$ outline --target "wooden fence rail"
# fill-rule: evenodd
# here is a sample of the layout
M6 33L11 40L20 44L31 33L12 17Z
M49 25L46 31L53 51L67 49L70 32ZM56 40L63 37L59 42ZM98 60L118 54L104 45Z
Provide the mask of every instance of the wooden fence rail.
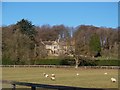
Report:
M51 68L74 68L74 66L70 66L58 65L0 65L0 67L38 67ZM120 66L81 66L77 68L83 68L87 69L91 68L96 69L120 69Z
M46 90L51 89L64 90L119 90L116 88L84 88L76 87L66 86L54 85L40 84L33 83L21 82L11 81L3 80L1 81L2 83L11 84L13 86L12 90L16 90L16 85L25 86L31 87L31 90L36 90L37 87L40 88L45 88ZM37 90L38 90L38 89L37 88ZM40 89L40 90L41 90L42 89Z

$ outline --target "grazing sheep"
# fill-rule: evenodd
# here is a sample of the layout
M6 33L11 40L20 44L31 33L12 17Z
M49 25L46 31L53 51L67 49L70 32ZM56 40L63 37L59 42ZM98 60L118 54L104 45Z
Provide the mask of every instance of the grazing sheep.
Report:
M50 76L48 75L47 73L45 76L46 78Z
M116 82L116 79L115 78L111 78L112 83L113 82Z
M75 74L78 76L79 74L80 73Z
M49 75L45 73L42 74L46 77L49 77Z
M55 78L56 77L51 77L51 81L52 79L54 82Z
M55 74L51 74L52 77L55 77Z
M107 75L107 71L106 73L103 74Z

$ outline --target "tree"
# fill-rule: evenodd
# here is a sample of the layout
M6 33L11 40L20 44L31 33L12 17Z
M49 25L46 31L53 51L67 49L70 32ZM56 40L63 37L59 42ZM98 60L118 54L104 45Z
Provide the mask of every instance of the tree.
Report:
M78 29L74 32L73 39L74 44L73 57L74 59L76 64L75 68L78 68L78 66L82 61L86 59L86 56L88 56L89 50L88 51L88 46L89 38L91 34L90 30L92 27L92 29L96 27L82 25L82 26L77 27L76 29Z
M101 56L100 54L101 50L101 45L99 36L97 34L93 34L90 39L89 46L90 47L90 51L92 54L93 55L96 57Z
M17 40L16 47L16 56L18 57L20 57L16 59L18 59L19 62L19 60L21 56L17 54L19 54L20 53L17 53L21 51L17 49L21 48L21 50L26 46L24 46L20 44L24 43L25 38L22 42L22 38L26 37L27 38L29 42L28 43L29 47L28 45L28 60L32 58L29 57L31 56L30 53L32 53L35 58L36 56L36 52L35 54L36 50L35 47L36 49L36 44L35 37L37 32L35 30L34 25L32 25L32 23L30 21L23 19L18 22L17 23L15 26L14 30L12 31L14 31L14 35L18 38L15 39Z
M32 41L35 40L35 36L37 32L35 30L35 26L33 25L32 24L30 21L23 19L21 21L17 22L16 27L17 30L18 28L21 32L23 34L27 35Z

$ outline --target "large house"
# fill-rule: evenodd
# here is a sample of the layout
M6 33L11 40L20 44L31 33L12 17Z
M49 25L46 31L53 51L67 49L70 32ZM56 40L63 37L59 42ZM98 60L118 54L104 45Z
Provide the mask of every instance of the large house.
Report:
M57 41L44 41L45 47L49 56L58 56L59 55L59 51L60 47Z
M57 41L43 41L44 44L46 49L49 56L58 56L62 54L67 54L68 48L67 44L63 41L55 40Z

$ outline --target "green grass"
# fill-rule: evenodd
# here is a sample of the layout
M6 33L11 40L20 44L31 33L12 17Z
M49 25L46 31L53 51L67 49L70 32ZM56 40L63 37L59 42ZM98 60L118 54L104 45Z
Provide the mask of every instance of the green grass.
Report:
M118 86L118 82L114 83L110 80L111 77L115 77L117 80L118 81L118 70L108 69L80 69L80 68L76 70L77 69L71 68L38 68L36 67L32 68L34 67L29 68L31 67L21 68L23 67L17 68L11 68L13 67L9 68L8 67L4 68L6 67L2 68L2 75L3 73L2 78L4 80L9 80L18 81L27 82L43 84L61 85L72 86L88 88L117 88ZM45 78L43 75L43 73L46 73L50 75L53 73L56 75L56 80L54 81L50 80L50 78ZM10 87L10 85L5 85L4 83L3 88ZM79 73L79 76L76 76L76 73ZM104 75L105 72L109 73L106 75Z

